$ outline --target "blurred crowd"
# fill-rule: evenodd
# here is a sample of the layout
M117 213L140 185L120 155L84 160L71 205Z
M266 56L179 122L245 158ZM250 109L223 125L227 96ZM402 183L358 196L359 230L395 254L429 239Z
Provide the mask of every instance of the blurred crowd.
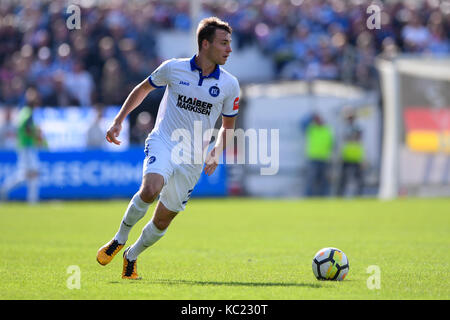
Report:
M78 30L69 30L66 23L70 14L66 10L71 1L1 1L0 6L0 105L20 105L24 103L25 90L29 87L36 87L43 105L121 105L132 88L146 77L161 61L157 54L157 31L174 29L187 30L191 27L189 0L173 1L129 1L125 0L105 1L80 1L82 27ZM400 52L422 53L438 55L450 54L450 3L444 0L398 1L383 2L358 0L225 0L221 2L205 0L202 5L201 17L215 15L228 21L234 29L235 51L254 44L275 62L274 78L279 79L334 79L369 87L373 85L374 59L378 54L390 58ZM381 8L381 28L370 30L367 26L367 7L373 3Z
M390 1L344 0L261 0L259 1L231 1L219 2L211 1L204 7L209 11L207 15L216 15L229 21L234 29L234 37L237 41L239 49L255 43L266 54L272 58L275 64L275 73L278 78L299 79L326 79L343 81L366 87L373 87L375 78L374 60L376 56L382 55L386 58L391 58L399 53L419 53L437 55L448 55L450 51L450 2L437 0L409 1L394 0ZM370 17L378 8L380 12L378 22L376 16ZM376 8L368 11L369 5Z

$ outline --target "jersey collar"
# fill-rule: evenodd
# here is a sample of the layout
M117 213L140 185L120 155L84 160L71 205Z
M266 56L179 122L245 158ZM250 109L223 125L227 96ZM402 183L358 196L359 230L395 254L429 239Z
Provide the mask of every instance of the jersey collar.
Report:
M220 75L220 69L219 65L216 64L216 66L213 72L207 76L205 77L203 76L201 68L199 68L195 61L196 54L191 59L190 61L191 71L198 70L201 78L208 78L213 77L218 80Z

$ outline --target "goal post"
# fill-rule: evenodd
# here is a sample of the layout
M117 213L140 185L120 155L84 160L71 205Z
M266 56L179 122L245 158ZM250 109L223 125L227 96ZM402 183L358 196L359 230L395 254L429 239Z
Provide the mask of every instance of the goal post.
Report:
M380 173L379 199L392 199L401 195L408 196L450 196L450 58L435 58L408 56L401 56L393 60L377 60L376 66L380 75L380 86L383 103L383 142Z

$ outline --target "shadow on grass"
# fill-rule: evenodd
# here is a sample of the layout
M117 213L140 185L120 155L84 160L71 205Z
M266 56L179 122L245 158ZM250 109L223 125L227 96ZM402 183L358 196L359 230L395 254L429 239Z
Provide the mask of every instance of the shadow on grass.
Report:
M131 282L160 284L173 285L188 285L211 286L236 286L259 287L302 287L319 288L323 287L319 284L301 283L265 282L250 282L228 281L205 281L183 280L173 280L163 279L149 280L142 279L138 280L132 281ZM112 282L113 283L121 283L117 281Z

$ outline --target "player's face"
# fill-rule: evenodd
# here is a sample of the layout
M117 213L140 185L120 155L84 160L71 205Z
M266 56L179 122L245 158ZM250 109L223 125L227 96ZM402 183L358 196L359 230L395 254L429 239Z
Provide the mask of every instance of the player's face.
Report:
M231 34L221 29L216 29L215 36L213 42L209 45L208 56L211 61L216 64L223 65L226 63L227 59L232 51L231 46Z

